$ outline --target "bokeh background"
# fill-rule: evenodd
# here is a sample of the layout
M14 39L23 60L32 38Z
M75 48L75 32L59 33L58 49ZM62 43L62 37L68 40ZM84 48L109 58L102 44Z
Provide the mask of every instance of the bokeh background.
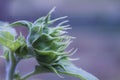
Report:
M64 16L69 16L68 19L70 22L68 23L72 26L73 30L69 30L69 34L73 36L77 37L68 49L72 47L80 49L73 56L73 58L78 57L79 59L80 60L74 62L77 66L82 68L98 77L101 80L120 80L120 0L0 0L0 21L4 21L10 23L17 20L26 20L33 21L40 17L45 15L55 6L57 7L55 12L53 14L53 18ZM48 74L37 75L28 80L80 80L71 76L63 75L66 78L60 79L57 75L53 74L50 73ZM37 62L33 59L29 59L31 60L24 60L20 62L19 67L17 67L17 68L21 75L25 75L24 74L33 70L34 66ZM5 61L2 59L0 59L0 80L4 80L5 76ZM21 28L17 27L15 28L18 32L22 32L25 36L27 35L27 31L25 28L21 27ZM0 48L1 53L0 54L2 54L2 49Z

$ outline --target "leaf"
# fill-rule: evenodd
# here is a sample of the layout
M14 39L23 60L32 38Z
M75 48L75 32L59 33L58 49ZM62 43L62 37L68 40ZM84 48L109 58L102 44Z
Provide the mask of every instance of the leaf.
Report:
M24 44L24 38L22 37L18 37L18 39L15 39L16 35L17 35L15 30L12 28L8 26L0 26L0 43L3 47L4 46L8 48L12 51L14 51L22 45Z
M13 36L14 38L17 34L15 30L16 29L14 29L10 27L9 27L8 23L7 25L0 25L0 34L1 34L9 38L12 38L13 40Z
M57 54L59 54L57 52L50 50L52 51L41 51L36 49L36 51L35 49L36 53L38 53L36 57L39 64L40 63L41 65L41 62L46 63L47 63L47 64L52 62L53 61L57 58Z
M53 7L47 15L45 19L45 23L47 24L50 20L51 18L51 14L55 11L56 7Z
M44 24L45 18L46 17L42 17L38 19L32 24L36 25L40 25L39 26Z
M62 16L64 17L60 17L52 20L47 23L50 24L54 23L59 20L61 20L67 18L69 16Z
M9 27L4 26L0 26L0 44L4 45L2 46L10 47L12 42L12 40L13 42L16 35L16 33L14 29Z
M21 80L21 76L20 76L19 72L18 72L14 74L14 79L17 80Z
M50 72L50 70L44 66L38 65L36 65L35 68L34 72L37 74L41 73L45 73Z
M0 36L0 44L1 44L6 47L13 51L14 51L19 47L22 45L21 42L22 41L16 40L15 40L8 38L4 36Z
M19 47L15 52L17 57L18 55L19 59L22 59L25 58L23 59L27 58L31 58L31 55L27 54L28 52L26 44L25 46L23 46Z
M56 7L53 7L51 11L50 9L50 12L45 16L38 19L34 22L34 24L41 25L42 24L46 24L47 25L50 20L51 16L51 15L54 11Z
M10 24L10 26L24 26L28 28L30 30L32 26L32 23L28 21L22 20L21 21L17 21L13 23Z
M81 69L81 68L78 68L74 65L69 60L67 60L67 58L64 58L62 59L57 63L62 66L62 67L59 66L55 67L56 69L59 73L62 73L62 74L67 74L67 75L75 76L75 77L78 77L80 80L100 80L91 74ZM62 67L63 67L63 68Z
M61 26L66 23L70 21L66 20L61 22L56 26Z

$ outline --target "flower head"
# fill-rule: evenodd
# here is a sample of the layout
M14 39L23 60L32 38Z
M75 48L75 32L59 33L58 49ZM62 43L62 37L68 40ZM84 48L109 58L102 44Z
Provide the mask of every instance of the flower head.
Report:
M72 29L68 26L70 25L64 25L69 21L67 20L63 21L57 25L56 26L52 26L56 21L61 20L67 18L65 17L67 16L54 19L51 20L51 14L54 10L56 8L54 8L45 16L40 18L34 22L33 23L28 21L18 21L11 24L13 26L19 25L26 26L28 28L29 32L27 37L26 44L28 52L28 54L35 58L37 61L39 65L35 67L35 73L48 72L53 72L57 74L61 77L59 74L61 73L64 74L72 75L77 77L81 79L82 80L98 80L97 78L87 72L83 70L78 68L73 64L72 63L69 58L69 54L74 53L77 51L73 49L72 49L69 51L65 51L65 50L69 45L74 37L67 35L67 31L65 30ZM24 48L23 49L24 51Z

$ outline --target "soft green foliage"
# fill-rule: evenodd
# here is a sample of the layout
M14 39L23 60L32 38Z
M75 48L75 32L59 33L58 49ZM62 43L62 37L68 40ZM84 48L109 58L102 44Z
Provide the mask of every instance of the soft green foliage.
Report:
M19 47L24 45L24 38L21 36L16 39L15 38L17 34L16 35L16 31L7 24L5 22L5 25L0 25L0 44L8 48L12 51L14 51L19 48Z
M14 55L16 61L26 58L30 58L32 57L36 59L39 65L36 66L34 72L26 77L20 78L20 76L15 79L19 78L20 80L24 80L28 78L30 76L36 74L42 73L53 72L57 74L58 76L63 77L59 74L66 74L77 77L82 80L98 80L96 77L85 71L81 69L76 67L70 60L69 56L77 51L77 49L72 49L68 51L65 51L74 38L74 37L68 35L66 30L71 29L69 26L70 25L65 25L68 21L66 20L60 23L54 27L50 26L55 22L66 18L66 16L51 20L51 14L54 10L54 8L45 16L40 18L34 22L33 23L28 21L23 20L21 21L17 21L9 25L5 26L0 26L1 30L0 31L0 44L6 47L4 53L6 57L6 60L9 61L9 50L15 53L15 57ZM26 41L22 35L19 35L16 39L16 34L15 30L11 27L9 26L23 26L27 27L29 32Z

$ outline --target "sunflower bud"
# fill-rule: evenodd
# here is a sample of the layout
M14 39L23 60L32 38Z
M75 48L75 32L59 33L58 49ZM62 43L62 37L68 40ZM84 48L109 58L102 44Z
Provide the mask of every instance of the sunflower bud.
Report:
M50 64L56 61L59 57L59 56L63 56L69 54L68 52L65 52L65 50L67 47L71 42L72 37L65 34L67 32L64 30L70 29L67 24L67 26L58 25L60 26L57 25L56 27L49 27L50 24L54 24L52 23L60 19L64 19L65 17L60 18L58 19L50 20L50 14L46 16L41 18L34 22L32 26L28 37L28 41L30 49L30 51L31 49L33 53L34 51L34 54L37 60L40 64L43 63L45 64L48 63ZM49 20L47 20L48 18L49 16Z
M69 45L74 37L70 36L66 34L68 32L65 30L72 29L68 26L70 25L64 25L69 21L67 20L61 22L57 25L53 27L50 25L53 25L56 21L61 20L66 18L66 16L51 20L51 14L54 10L54 7L46 16L39 18L39 19L32 23L27 21L18 21L14 23L10 24L13 26L20 25L25 26L27 27L29 31L26 42L27 46L28 54L35 58L39 64L35 69L35 73L48 72L53 72L57 74L61 77L59 74L59 73L71 75L80 78L82 80L98 80L98 79L89 73L83 70L78 68L73 64L72 63L69 58L69 56L72 52L72 54L76 52L76 50L72 49L71 50L66 52L65 50Z

